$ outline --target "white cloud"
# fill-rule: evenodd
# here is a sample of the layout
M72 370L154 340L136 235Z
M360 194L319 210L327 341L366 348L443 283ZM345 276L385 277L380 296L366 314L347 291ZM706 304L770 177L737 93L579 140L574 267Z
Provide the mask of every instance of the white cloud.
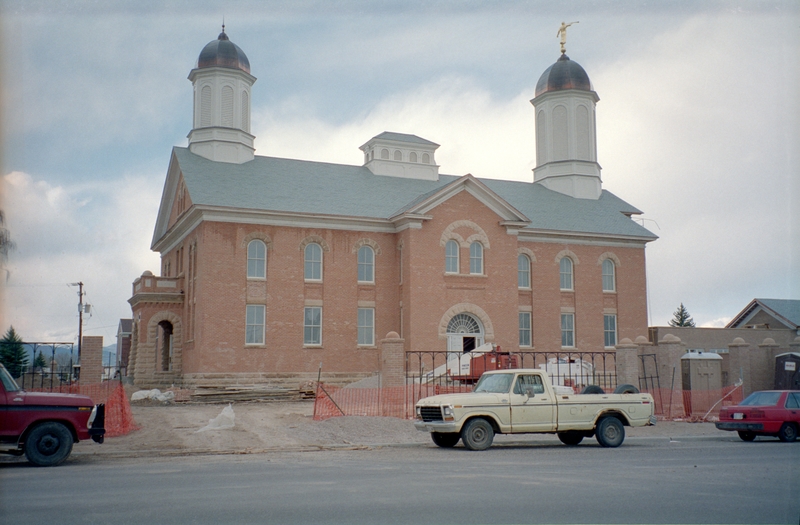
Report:
M12 172L4 177L7 224L17 248L10 253L8 268L11 273L5 285L5 325L13 325L26 340L72 340L77 332L77 288L69 287L68 283L85 282L86 302L94 305L94 314L84 320L84 334L105 336L105 344L112 344L119 318L130 316L130 308L126 301L130 294L133 279L147 269L158 271L158 256L147 250L159 201L159 177L145 176L128 177L102 184L55 185L22 172Z

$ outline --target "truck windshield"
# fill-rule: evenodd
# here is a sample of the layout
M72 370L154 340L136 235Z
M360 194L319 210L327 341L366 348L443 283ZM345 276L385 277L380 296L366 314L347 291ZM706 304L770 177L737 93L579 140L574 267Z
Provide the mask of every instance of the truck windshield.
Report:
M511 383L513 378L513 374L510 373L506 374L485 374L481 377L473 392L498 393L508 393L510 389Z
M4 366L0 363L0 381L3 385L6 392L15 392L20 390L19 386L16 383Z

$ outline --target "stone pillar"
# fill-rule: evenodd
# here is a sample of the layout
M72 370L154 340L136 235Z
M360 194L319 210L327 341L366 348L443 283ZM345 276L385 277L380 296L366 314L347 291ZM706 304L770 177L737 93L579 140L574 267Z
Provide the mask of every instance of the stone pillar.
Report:
M663 338L658 341L657 353L659 374L663 391L666 395L662 398L662 409L666 418L683 417L684 413L681 358L686 352L685 346L679 338L671 334L665 334Z
M380 370L382 387L396 387L405 385L405 364L404 341L396 332L392 331L387 334L385 339L380 340L381 355L381 369Z
M103 366L102 360L103 354L103 336L84 336L82 340L80 363L81 367L80 378L80 383L84 385L102 382Z
M616 355L615 359L616 363L617 385L630 384L639 387L639 346L627 338L623 338L616 347Z
M743 382L742 390L743 398L753 392L750 370L749 355L750 345L741 338L737 337L728 345L729 351L729 371L728 380L731 385L734 385L741 381Z
M773 389L775 380L775 357L778 353L779 345L771 338L766 338L750 355L750 360L751 376L754 391Z

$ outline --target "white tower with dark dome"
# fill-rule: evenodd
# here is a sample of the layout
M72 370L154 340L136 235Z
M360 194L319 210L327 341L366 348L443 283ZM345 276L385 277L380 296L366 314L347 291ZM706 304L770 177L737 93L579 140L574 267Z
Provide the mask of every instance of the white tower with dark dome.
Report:
M593 89L587 73L578 63L571 61L564 51L562 42L562 56L542 74L537 83L535 97L531 100L536 112L536 166L534 170L534 181L552 190L580 199L598 199L602 191L600 172L601 168L597 161L596 128L595 106L599 98Z
M188 136L190 152L214 161L240 164L254 159L254 136L250 134L251 88L256 80L250 73L249 61L243 51L228 39L223 26L217 39L207 44L200 53L196 66L190 73L188 78L194 86L193 128Z

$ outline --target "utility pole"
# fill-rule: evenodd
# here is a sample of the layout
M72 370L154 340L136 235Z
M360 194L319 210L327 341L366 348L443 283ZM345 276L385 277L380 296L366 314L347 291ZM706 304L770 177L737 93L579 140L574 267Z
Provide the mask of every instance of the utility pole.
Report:
M78 362L80 363L82 336L83 314L84 310L83 301L83 287L84 283L80 282L75 283L71 283L70 286L79 286L79 293L78 291L79 299L78 309L79 311L79 319L78 342Z

